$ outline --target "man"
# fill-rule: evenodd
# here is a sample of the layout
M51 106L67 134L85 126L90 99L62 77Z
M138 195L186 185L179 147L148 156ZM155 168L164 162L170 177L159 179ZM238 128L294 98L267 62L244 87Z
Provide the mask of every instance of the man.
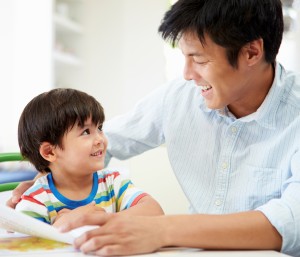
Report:
M93 213L69 222L61 229L65 231L74 227L87 224L100 224L101 228L88 232L76 241L76 245L84 252L94 251L99 255L123 255L150 252L165 246L178 246L211 249L272 249L296 256L300 256L300 156L300 77L286 70L275 60L282 40L283 26L281 0L178 0L166 14L159 29L164 39L178 45L185 57L184 80L177 80L164 87L160 88L142 100L133 111L106 123L104 129L109 141L107 156L125 159L141 153L165 143L171 164L178 180L190 203L191 214L154 217L118 217L112 213L100 217Z

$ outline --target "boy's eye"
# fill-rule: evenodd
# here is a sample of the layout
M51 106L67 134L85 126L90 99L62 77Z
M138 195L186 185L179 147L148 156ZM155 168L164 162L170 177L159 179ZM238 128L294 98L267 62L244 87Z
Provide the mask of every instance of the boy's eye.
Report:
M87 130L84 130L82 134L85 135L90 134L90 130L89 129L85 129Z
M98 125L98 130L101 131L102 131L102 125L100 125L99 127Z

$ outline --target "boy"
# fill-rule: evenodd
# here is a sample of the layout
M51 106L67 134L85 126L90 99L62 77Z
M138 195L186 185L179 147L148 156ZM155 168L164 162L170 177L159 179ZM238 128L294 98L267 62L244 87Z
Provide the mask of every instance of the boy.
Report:
M17 210L49 224L53 224L65 214L71 212L66 217L70 220L73 209L80 207L73 215L78 215L93 211L97 211L113 213L118 212L142 215L158 215L163 213L158 203L148 195L134 186L130 180L125 178L117 171L103 170L107 144L107 140L102 131L102 126L105 118L102 106L91 96L83 92L72 89L54 89L36 96L28 103L20 117L18 129L18 138L21 154L32 163L39 172L48 174L37 179L32 187L25 192L16 207Z

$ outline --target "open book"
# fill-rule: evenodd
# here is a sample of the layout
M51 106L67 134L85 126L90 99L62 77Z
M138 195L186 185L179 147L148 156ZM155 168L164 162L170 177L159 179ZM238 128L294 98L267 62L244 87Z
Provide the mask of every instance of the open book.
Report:
M15 210L3 205L0 205L0 228L10 231L18 232L24 234L56 241L63 242L69 244L73 244L74 239L79 236L83 233L89 230L96 228L100 226L85 226L78 228L66 233L61 233L54 227L48 224L42 222Z

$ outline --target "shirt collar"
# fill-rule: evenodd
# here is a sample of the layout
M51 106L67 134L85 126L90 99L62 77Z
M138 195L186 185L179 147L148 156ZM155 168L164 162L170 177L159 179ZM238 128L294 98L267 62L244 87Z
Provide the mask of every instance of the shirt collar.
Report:
M285 87L284 83L285 79L285 71L283 67L278 63L276 63L275 68L275 74L274 78L273 83L265 99L261 105L257 110L256 112L245 117L244 117L247 122L247 118L251 118L251 116L253 116L252 120L254 120L259 124L264 127L271 129L275 129L276 127L276 114L284 94Z

